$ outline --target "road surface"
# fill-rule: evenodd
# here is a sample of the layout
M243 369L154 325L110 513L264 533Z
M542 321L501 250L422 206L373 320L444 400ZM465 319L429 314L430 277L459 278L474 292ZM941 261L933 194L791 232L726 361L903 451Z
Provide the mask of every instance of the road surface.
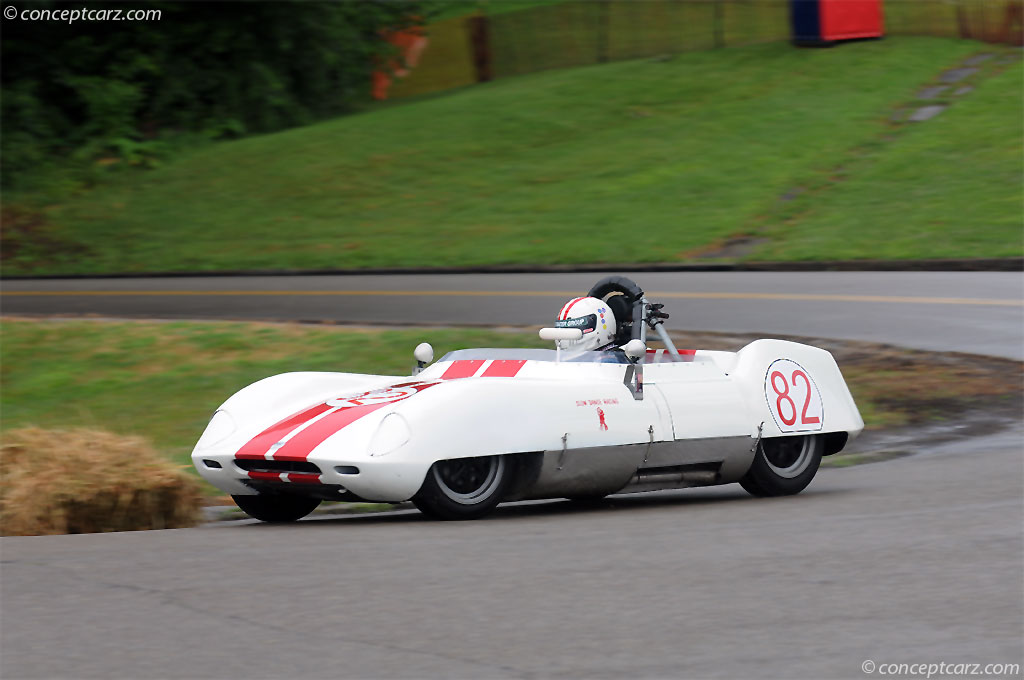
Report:
M864 340L938 351L963 351L1024 359L1024 274L1011 272L736 272L633 273L652 300L666 302L670 329L774 334ZM89 314L105 316L303 320L360 323L502 325L538 327L551 322L566 298L585 293L599 276L590 274L494 274L461 276L455 275L161 278L157 279L94 279L3 282L0 309L4 314Z
M753 499L737 486L617 497L589 510L561 501L503 506L486 520L459 523L427 522L415 511L306 520L282 527L242 522L187 530L2 539L3 650L0 673L5 678L844 678L864 678L861 663L1024 663L1021 428L984 440L952 444L897 460L842 469L823 469L805 493L785 499Z

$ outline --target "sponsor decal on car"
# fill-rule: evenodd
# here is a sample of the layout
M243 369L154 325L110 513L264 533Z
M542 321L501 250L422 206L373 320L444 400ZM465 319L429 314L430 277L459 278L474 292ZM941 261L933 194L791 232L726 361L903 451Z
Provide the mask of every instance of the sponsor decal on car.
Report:
M616 398L602 398L598 399L582 399L574 401L577 407L583 406L610 405L618 405L620 401Z
M596 326L597 321L597 317L594 313L583 317L578 317L562 320L558 320L554 323L556 328L577 328L593 330Z

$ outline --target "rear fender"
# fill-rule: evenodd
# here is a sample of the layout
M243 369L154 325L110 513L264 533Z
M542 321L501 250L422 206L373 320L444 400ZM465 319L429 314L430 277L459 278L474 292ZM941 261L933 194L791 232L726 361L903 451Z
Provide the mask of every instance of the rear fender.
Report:
M807 345L779 340L757 340L738 351L730 376L742 387L740 391L754 420L754 426L764 438L807 434L825 434L828 453L835 453L862 431L864 423L835 359L828 351Z

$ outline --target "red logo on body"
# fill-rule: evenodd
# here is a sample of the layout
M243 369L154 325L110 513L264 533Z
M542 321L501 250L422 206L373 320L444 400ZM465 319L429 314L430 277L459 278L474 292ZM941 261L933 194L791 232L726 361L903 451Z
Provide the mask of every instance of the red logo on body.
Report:
M599 426L602 431L605 431L609 429L605 419L605 413L602 408L597 408L597 413L599 417Z

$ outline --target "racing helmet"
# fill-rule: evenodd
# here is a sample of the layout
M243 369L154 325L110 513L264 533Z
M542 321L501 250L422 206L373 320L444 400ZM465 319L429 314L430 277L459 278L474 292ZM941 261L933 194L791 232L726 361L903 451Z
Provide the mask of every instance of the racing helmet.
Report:
M616 320L607 302L593 297L577 297L567 302L561 309L555 323L555 328L577 328L583 331L583 337L577 340L557 340L556 345L559 349L576 351L593 350L612 344L616 334Z

